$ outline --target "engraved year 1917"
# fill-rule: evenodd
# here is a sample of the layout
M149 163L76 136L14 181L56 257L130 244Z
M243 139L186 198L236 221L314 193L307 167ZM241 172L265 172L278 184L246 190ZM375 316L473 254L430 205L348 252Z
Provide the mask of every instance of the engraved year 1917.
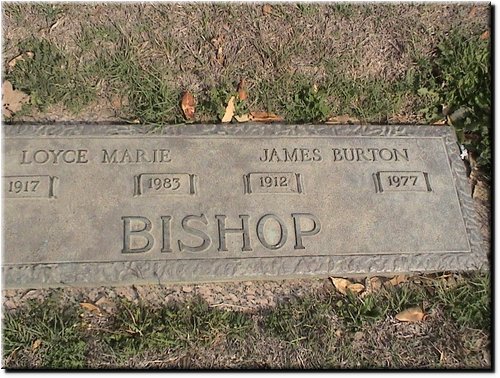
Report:
M38 180L25 179L21 180L10 180L8 184L8 190L10 193L31 192L35 192L40 183L40 181Z

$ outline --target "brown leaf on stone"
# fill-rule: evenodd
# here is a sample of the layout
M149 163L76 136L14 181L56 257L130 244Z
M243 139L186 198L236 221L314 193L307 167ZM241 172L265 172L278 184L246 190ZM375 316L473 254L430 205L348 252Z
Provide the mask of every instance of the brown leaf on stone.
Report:
M335 287L341 294L346 295L349 291L353 293L354 294L358 294L365 290L365 286L359 283L352 283L348 280L343 278L330 277L330 279Z
M235 111L235 96L232 96L228 102L227 107L226 105L225 113L221 121L223 123L229 123L232 119L234 115Z
M242 101L246 100L248 96L247 95L246 88L246 84L244 79L242 79L239 83L237 88L238 94L239 99Z
M196 106L195 100L191 93L187 91L182 95L181 105L184 115L187 120L191 120L194 119L195 111L195 104Z
M489 39L490 35L490 34L489 30L487 30L481 34L480 38L481 40L485 40Z
M390 284L394 286L396 286L407 281L407 277L404 275L399 275L395 276L391 279L389 281Z
M14 90L12 84L8 81L4 81L2 87L2 104L3 102L2 110L2 114L7 117L11 117L15 113L22 109L22 105L30 101L30 96L21 91Z
M80 306L87 311L98 313L98 314L102 312L101 311L98 307L93 304L85 302L81 302L83 303L80 303Z
M272 13L272 6L268 4L266 4L262 6L262 11L264 16L271 15Z
M348 116L350 115L345 114L345 115L334 116L329 118L325 123L328 124L359 124L360 120L354 117Z
M272 113L256 111L250 113L252 120L258 122L268 122L283 121L283 118L279 116Z
M395 316L396 319L402 322L418 322L424 320L425 316L425 314L421 308L419 307L413 307L402 311Z

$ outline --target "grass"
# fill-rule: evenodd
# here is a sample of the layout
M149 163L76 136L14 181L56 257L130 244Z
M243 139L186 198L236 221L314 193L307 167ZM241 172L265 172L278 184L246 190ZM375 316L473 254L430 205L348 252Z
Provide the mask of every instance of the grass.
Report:
M428 120L433 121L444 115L448 116L448 120L456 129L461 143L465 144L466 148L477 155L477 163L488 171L491 166L490 130L491 126L491 66L489 39L482 36L472 35L457 30L451 33L449 37L440 42L437 47L437 58L432 62L422 62L422 87L418 89L419 94L427 100L427 105L423 110Z
M280 368L357 368L364 367L413 368L488 368L483 356L489 348L491 291L489 274L462 275L455 283L434 275L422 276L394 287L389 285L363 296L344 296L335 291L315 291L282 302L273 307L243 311L214 308L198 296L163 306L148 302L135 303L115 298L116 308L112 313L97 313L86 311L75 301L63 301L63 290L55 290L43 302L32 301L15 311L4 312L4 330L3 334L4 368L63 368L144 367L145 361L156 361L147 367L196 368L234 368L257 367ZM423 306L428 316L422 323L400 323L393 319L398 312L413 306Z
M75 18L75 31L62 24L44 36L7 39L6 52L35 51L35 58L18 63L6 76L16 88L31 94L36 109L50 114L51 105L62 104L72 117L79 118L97 104L113 108L119 119L158 124L183 122L179 101L182 92L189 89L198 100L197 122L219 122L227 101L227 94L235 91L240 78L245 78L249 83L248 110L278 113L289 123L323 122L331 116L347 114L363 123L414 122L430 121L441 115L434 111L445 96L452 107L472 106L468 101L477 88L487 88L490 78L484 61L490 59L486 43L476 43L483 27L465 17L471 10L467 7L457 6L450 10L462 14L461 30L452 31L458 17L444 18L443 23L427 25L425 16L444 11L440 6L411 6L333 4L324 6L311 4L273 5L271 14L263 15L260 6L188 6L172 10L167 6L74 6L43 4L24 6L7 3L4 12L19 35L38 35L30 30L31 24L45 30L60 19ZM473 132L480 135L481 162L488 162L487 118ZM489 92L484 92L478 99L482 114L489 111ZM186 30L184 19L199 20L192 29ZM230 21L232 26L213 24L213 19ZM110 101L115 96L126 98L125 105ZM466 121L477 125L478 110ZM216 60L218 47L222 48L223 64ZM423 93L435 93L437 88L443 88L436 98ZM107 20L97 17L99 13L111 14ZM393 27L400 35L386 35ZM461 94L464 83L471 88ZM468 72L463 78L458 77L461 72ZM375 43L373 36L384 43ZM388 21L381 25L380 17Z

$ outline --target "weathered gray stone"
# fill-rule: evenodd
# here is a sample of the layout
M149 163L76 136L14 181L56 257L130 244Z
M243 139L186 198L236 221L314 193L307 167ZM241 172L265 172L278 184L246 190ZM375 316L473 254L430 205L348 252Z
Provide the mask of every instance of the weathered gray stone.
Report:
M87 125L28 125L4 127L4 178L3 267L4 287L25 287L209 281L448 270L467 270L487 268L470 192L453 130L447 127L411 126L330 126L251 125L196 125L168 126L162 129L131 125L109 126Z

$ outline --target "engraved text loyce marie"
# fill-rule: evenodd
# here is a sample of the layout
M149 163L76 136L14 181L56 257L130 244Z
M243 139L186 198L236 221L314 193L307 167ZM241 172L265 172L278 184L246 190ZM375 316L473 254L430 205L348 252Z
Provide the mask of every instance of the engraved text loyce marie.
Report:
M191 137L133 136L9 138L4 154L5 244L4 264L61 263L166 260L257 258L295 256L347 256L471 252L463 217L442 137L281 137L217 136Z

